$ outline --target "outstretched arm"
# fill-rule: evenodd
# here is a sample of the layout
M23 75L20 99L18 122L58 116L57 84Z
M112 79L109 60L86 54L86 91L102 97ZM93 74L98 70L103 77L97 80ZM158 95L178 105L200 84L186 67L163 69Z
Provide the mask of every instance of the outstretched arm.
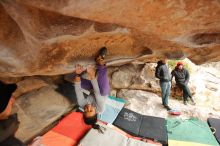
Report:
M105 103L105 97L101 96L99 86L97 80L95 76L95 70L93 66L89 66L87 69L87 71L89 78L90 79L93 86L95 97L98 108L100 112L103 112L104 111Z
M93 79L92 81L91 79L91 82L93 86L94 90L95 98L99 111L102 112L104 111L105 104L105 100L106 100L105 96L101 96L98 84L97 79Z
M76 69L75 71L76 75L74 79L75 87L75 91L78 104L82 109L84 107L86 103L86 99L84 97L81 87L81 79L80 74L81 74L83 70L82 66L78 65L77 64Z

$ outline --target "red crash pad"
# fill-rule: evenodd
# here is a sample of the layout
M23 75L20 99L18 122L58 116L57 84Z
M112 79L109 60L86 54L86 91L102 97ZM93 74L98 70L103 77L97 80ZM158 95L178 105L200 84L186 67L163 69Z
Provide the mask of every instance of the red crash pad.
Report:
M83 120L83 114L79 112L72 112L64 118L51 130L43 136L43 141L47 143L47 146L50 146L50 145L48 145L48 140L49 142L52 138L53 139L53 143L62 143L62 146L70 146L71 143L73 144L71 146L76 145L79 141L91 128L91 126L86 125ZM65 139L69 142L62 142L65 141L64 139ZM51 145L51 146L55 146L53 145ZM72 142L71 141L72 139Z

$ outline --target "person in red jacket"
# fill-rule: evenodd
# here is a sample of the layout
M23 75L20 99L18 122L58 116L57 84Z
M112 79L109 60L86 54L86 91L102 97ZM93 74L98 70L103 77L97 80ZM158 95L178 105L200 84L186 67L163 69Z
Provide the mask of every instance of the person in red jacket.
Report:
M171 75L172 73L171 81L173 77L175 77L176 85L182 89L183 91L183 101L185 105L187 105L188 97L191 100L193 105L195 105L195 102L193 98L189 88L188 85L190 77L188 70L184 68L184 66L182 62L178 62L174 70L172 70Z

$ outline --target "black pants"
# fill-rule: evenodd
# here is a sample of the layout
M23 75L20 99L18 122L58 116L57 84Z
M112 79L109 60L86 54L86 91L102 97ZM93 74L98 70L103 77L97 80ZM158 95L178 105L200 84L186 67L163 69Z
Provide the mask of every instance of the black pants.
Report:
M184 101L187 101L189 96L191 99L192 97L192 95L189 89L188 85L187 85L183 83L177 83L177 86L180 87L183 91L183 97Z
M12 136L8 138L7 139L0 143L0 146L26 146L26 145L22 143L24 142L22 142L18 139L13 136Z
M21 141L14 137L14 135L18 128L19 124L18 117L17 119L17 114L13 114L8 117L8 119L2 120L0 120L0 146L24 146L24 145Z

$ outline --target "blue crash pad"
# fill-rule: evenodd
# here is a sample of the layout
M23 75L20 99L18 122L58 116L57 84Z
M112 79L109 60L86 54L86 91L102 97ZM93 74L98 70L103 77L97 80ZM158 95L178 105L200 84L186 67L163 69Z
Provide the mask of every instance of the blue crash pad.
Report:
M120 98L112 97L114 96L109 96L106 103L105 110L101 115L99 115L98 119L104 122L112 124L115 120L120 112L124 106L125 104L125 100Z

